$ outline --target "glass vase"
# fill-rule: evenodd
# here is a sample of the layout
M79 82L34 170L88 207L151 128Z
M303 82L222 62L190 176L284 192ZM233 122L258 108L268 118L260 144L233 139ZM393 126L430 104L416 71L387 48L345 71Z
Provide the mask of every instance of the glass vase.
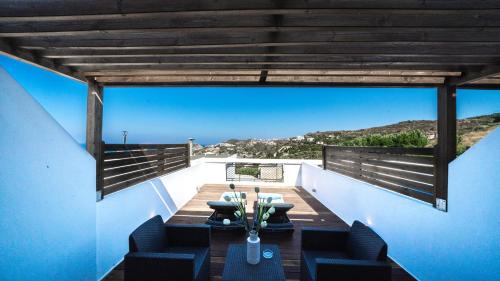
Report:
M260 261L260 239L256 231L253 230L249 232L249 236L247 239L247 262L250 264L255 265L259 263Z

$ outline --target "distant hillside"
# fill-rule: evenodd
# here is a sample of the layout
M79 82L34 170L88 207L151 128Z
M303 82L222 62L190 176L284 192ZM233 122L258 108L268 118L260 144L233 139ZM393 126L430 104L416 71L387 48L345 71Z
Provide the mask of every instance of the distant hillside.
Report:
M308 133L303 136L294 137L286 139L266 140L243 140L231 139L225 142L198 149L195 153L199 155L237 155L244 158L290 158L313 159L321 159L321 148L323 144L358 146L394 146L417 147L431 147L435 145L437 140L437 126L436 121L422 120L410 120L384 126L355 130L328 131ZM500 112L491 115L479 116L458 120L457 126L458 130L458 154L462 153L471 146L491 131L500 125Z

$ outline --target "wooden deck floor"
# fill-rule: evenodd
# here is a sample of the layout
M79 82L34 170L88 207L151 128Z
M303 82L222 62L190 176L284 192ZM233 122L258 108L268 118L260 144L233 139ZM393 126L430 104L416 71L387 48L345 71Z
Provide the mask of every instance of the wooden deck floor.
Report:
M300 229L304 226L347 227L347 224L334 214L302 188L298 187L261 187L262 192L278 193L283 194L285 202L294 204L296 206L288 213L295 226L295 230L292 235L280 234L265 234L261 235L261 243L271 243L279 245L287 280L299 280L300 252ZM198 194L171 218L166 223L204 223L211 212L206 203L211 200L218 200L222 192L229 191L228 186L218 185L204 185ZM223 269L228 244L233 243L244 243L245 239L245 234L240 234L230 233L222 231L213 231L212 235L211 256L211 280L220 280ZM415 280L395 263L391 262L393 266L393 281ZM104 280L112 281L123 280L123 266L119 264ZM236 185L240 191L248 191L248 196L249 202L253 202L255 198L253 187ZM251 211L251 203L247 206L249 214Z

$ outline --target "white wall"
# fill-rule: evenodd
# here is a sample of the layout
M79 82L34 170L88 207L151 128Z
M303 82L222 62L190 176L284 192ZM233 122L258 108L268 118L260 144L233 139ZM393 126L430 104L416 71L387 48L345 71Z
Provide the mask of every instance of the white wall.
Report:
M95 162L51 116L0 67L0 229L0 280L95 280L96 272L95 258L96 254L95 201Z
M109 195L97 203L97 275L98 279L102 278L115 266L122 261L124 256L128 251L128 237L131 232L142 223L157 214L161 215L165 221L197 194L197 188L202 186L204 178L203 168L198 161L193 161L191 167L151 180L144 182Z
M387 241L390 256L420 280L499 280L500 272L500 129L497 129L450 164L449 183L449 212L441 212L429 205L330 171L324 171L319 168L304 164L302 170L302 186L350 225L356 219L369 225Z
M301 167L302 163L308 163L312 165L320 165L322 161L318 160L288 159L254 159L244 158L246 159L238 158L202 158L197 160L204 162L205 184L228 184L232 181L226 181L226 163L254 163L283 164L283 175L284 179L283 182L264 182L242 181L236 182L239 184L244 184L274 186L301 186Z

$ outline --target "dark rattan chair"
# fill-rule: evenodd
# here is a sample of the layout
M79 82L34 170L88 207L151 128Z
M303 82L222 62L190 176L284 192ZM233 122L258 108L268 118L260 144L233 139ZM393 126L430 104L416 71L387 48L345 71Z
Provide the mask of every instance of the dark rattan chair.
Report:
M238 210L234 202L218 201L208 201L207 203L210 208L214 210L213 214L208 218L206 224L210 225L213 229L226 230L231 230L244 231L245 227L242 219L235 216L234 213ZM228 225L224 225L223 222L224 219L228 219L232 222Z
M260 230L260 233L265 233L274 232L272 233L281 232L290 233L294 231L294 226L286 213L295 206L293 204L283 203L272 203L275 209L275 213L270 216L267 220L267 227ZM258 221L257 220L257 203L258 202L254 201L254 222ZM266 212L271 206L266 204L264 207L264 212Z
M380 281L391 280L391 267L387 261L387 244L371 229L358 221L355 221L349 230L339 230L312 228L302 228L301 261L301 281L307 281L318 280L316 281L334 280L365 281L375 280Z
M175 280L182 281L193 280L200 281L209 279L210 253L210 227L205 225L165 225L162 218L158 215L150 219L138 227L129 237L129 252L125 257L125 281L131 281L142 280L146 281L153 280Z

